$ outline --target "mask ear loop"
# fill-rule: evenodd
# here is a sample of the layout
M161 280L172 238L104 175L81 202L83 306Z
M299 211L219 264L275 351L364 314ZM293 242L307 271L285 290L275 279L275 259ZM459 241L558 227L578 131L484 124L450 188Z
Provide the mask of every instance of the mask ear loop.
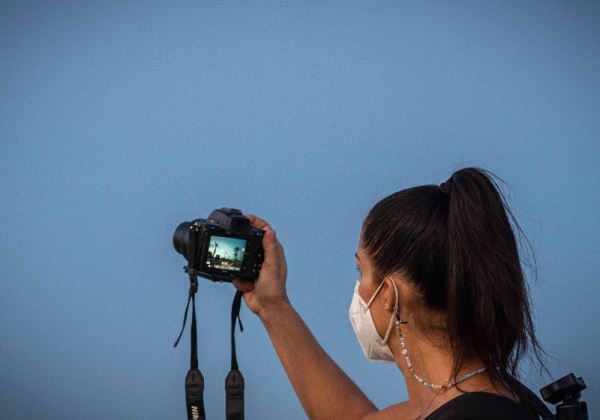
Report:
M376 290L373 295L369 300L367 303L366 307L369 308L371 304L374 300L382 286L384 285L384 281L383 280Z
M393 279L390 279L394 289L395 298L395 302L393 308L392 307L393 313L387 330L383 340L383 344L387 344L389 337L395 322L395 317L401 323L407 324L407 321L400 319L399 314L399 295L397 287Z

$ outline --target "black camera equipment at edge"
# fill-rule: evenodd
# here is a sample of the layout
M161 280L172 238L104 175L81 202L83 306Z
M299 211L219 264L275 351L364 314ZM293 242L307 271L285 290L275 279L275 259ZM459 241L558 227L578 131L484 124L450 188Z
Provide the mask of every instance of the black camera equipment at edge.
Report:
M213 281L232 282L234 276L246 280L254 281L258 278L264 257L264 251L262 246L263 230L253 228L249 220L237 209L227 208L213 210L207 219L197 219L179 224L173 236L173 244L177 252L183 255L189 263L183 269L189 275L190 283L189 295L181 331L174 345L178 343L185 327L190 300L192 304L191 351L191 366L185 380L186 403L188 420L205 420L205 412L203 400L204 379L198 368L195 305L195 294L197 290L197 277L203 277ZM544 420L589 420L586 401L580 401L581 393L586 387L582 378L571 373L539 390L545 402L556 405L556 415L551 412L538 396L522 385L536 403L536 412ZM231 420L244 420L244 379L238 368L235 345L235 324L237 320L243 332L243 328L239 316L242 294L239 290L235 295L231 313L231 369L225 381L226 397L226 419Z
M556 414L552 415L549 411L547 416L542 415L544 419L567 420L588 420L588 411L586 401L580 401L582 390L586 389L586 385L582 377L576 377L571 373L551 383L540 389L540 393L546 402L556 405Z

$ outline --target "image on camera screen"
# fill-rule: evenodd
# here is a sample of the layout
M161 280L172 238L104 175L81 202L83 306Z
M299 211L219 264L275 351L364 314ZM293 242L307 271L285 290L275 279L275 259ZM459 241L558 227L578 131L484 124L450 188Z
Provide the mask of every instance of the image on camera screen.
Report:
M233 271L240 271L244 258L246 244L246 240L242 239L212 235L211 236L207 253L206 266L209 268L230 270Z

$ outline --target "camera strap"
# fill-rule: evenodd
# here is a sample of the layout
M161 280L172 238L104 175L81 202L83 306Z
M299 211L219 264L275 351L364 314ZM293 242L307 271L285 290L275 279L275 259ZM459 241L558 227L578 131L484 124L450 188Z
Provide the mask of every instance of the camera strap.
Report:
M515 378L515 384L518 389L526 395L528 399L527 403L532 410L543 419L546 420L546 419L550 420L555 418L552 413L540 398L532 391L521 382Z
M183 320L183 324L178 337L174 344L176 348L184 332L191 300L192 306L190 368L186 375L185 384L186 404L188 420L205 420L205 410L203 397L204 383L203 375L198 368L197 345L197 327L195 305L195 295L197 288L197 280L190 275L190 289ZM241 307L242 292L237 291L233 300L231 312L231 369L225 380L226 400L226 420L244 420L244 378L238 367L235 340L235 328L237 320L240 327L240 332L244 330L239 314Z
M244 379L242 374L239 370L237 361L235 339L235 329L236 321L239 323L240 331L244 331L239 314L241 306L241 300L243 293L237 290L233 300L231 312L231 369L227 376L225 381L226 399L226 420L244 420Z
M197 329L195 305L195 295L197 288L197 280L194 276L190 275L190 286L189 295L184 315L182 328L178 337L173 346L176 347L182 335L186 324L189 306L191 300L192 304L191 341L190 366L185 379L185 389L187 414L188 420L205 420L205 412L203 396L204 384L204 379L202 374L198 368L197 345Z

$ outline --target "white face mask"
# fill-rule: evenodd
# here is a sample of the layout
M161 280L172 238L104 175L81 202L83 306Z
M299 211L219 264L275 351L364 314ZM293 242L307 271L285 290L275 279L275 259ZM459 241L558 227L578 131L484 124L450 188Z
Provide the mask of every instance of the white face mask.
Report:
M394 314L392 314L388 328L385 337L381 338L377 331L369 308L384 282L382 282L368 302L365 302L358 292L359 284L357 280L354 290L352 301L349 310L349 318L365 356L369 361L387 363L395 363L394 357L387 343L394 323ZM392 281L394 287L395 299L394 309L398 307L398 292L395 283Z

